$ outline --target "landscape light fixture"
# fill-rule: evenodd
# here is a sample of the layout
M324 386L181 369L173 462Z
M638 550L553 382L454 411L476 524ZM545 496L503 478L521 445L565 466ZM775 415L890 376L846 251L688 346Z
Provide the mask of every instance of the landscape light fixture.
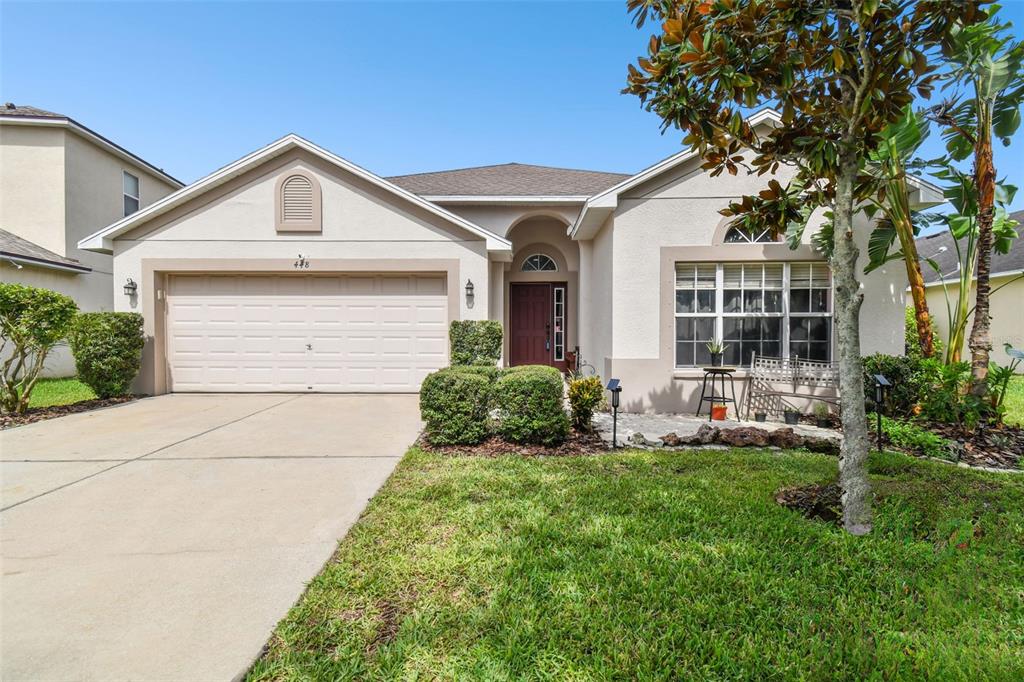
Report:
M892 386L888 379L884 376L876 373L873 377L875 382L874 390L874 396L877 426L877 449L881 453L883 436L882 431L882 415L884 402L887 395Z
M606 388L611 394L611 403L613 411L613 432L612 445L613 449L617 447L617 413L620 402L620 394L622 390L619 379L613 378L609 380Z

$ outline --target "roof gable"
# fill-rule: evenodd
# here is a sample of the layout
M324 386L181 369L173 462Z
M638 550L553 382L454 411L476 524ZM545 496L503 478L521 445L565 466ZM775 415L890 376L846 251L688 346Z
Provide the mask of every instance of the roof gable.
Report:
M350 173L391 194L400 200L406 201L431 213L451 224L485 239L488 251L497 252L511 252L511 245L509 241L406 190L296 135L290 134L206 176L192 184L109 226L79 241L79 248L103 252L112 252L113 240L150 220L162 215L292 150L302 150L334 166Z

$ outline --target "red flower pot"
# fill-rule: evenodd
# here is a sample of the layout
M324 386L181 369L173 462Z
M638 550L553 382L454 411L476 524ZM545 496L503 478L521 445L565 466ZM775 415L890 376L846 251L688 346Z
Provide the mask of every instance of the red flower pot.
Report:
M727 419L727 405L722 404L720 405L712 405L711 412L712 420L722 421Z

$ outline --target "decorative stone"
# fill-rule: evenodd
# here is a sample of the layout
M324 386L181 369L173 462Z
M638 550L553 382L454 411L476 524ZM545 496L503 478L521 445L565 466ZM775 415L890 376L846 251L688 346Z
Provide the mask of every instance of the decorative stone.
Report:
M635 432L629 438L629 443L636 445L646 445L646 438L643 433Z
M675 432L671 432L661 437L662 442L665 446L674 447L684 444L682 440Z
M732 429L722 429L719 434L718 438L718 442L730 445L736 447L766 447L769 443L769 433L767 430L755 427L741 427Z
M839 454L839 443L835 440L827 438L821 438L813 436L807 436L802 439L804 440L803 447L814 452L826 454Z
M769 440L770 444L783 449L790 449L799 447L804 444L804 437L798 434L790 427L783 427L772 431L769 435Z
M718 438L721 429L705 423L701 425L696 433L687 440L687 444L710 444L715 442Z

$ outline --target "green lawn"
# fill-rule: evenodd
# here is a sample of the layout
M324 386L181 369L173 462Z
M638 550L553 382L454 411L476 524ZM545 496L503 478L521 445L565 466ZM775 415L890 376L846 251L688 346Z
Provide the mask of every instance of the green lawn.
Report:
M1006 410L1005 422L1013 424L1014 423L1024 426L1024 375L1018 375L1011 380L1004 403Z
M47 407L58 405L65 405L95 398L97 397L88 386L74 378L65 379L40 379L32 391L30 399L30 407L34 408Z
M1024 674L1024 476L983 474L890 453L873 457L872 469L878 500L875 534L860 539L776 505L772 497L779 486L830 480L836 472L836 459L813 454L757 452L653 453L634 451L613 455L555 458L447 458L412 449L339 547L337 554L279 626L249 680L434 679L828 679L1021 679Z

